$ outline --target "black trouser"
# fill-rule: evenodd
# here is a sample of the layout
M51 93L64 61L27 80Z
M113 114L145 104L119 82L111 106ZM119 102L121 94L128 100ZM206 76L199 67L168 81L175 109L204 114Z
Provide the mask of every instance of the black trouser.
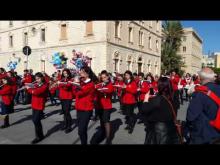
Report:
M64 112L64 124L66 128L71 128L72 120L70 113L72 102L72 100L61 100L62 111Z
M183 89L179 89L179 93L181 102L182 105L183 103Z
M112 102L115 103L116 101L117 94L114 90L112 97L113 96Z
M174 109L177 115L177 111L180 107L179 94L179 90L175 90L177 91L174 91L173 99L174 103Z
M143 101L139 101L141 102L137 102L138 112L138 117L140 121L144 121L144 116L142 114L142 109Z
M57 103L55 98L55 94L51 94L49 91L49 96L51 103L52 104L56 104Z
M186 100L187 102L189 98L188 93L188 89L184 88L185 93L186 97Z
M135 123L134 114L134 104L125 104L123 105L124 107L125 118L126 116L125 120L126 119L125 123L127 123L129 127L129 128L133 128Z
M35 128L35 132L36 138L42 138L43 136L43 130L41 122L41 120L43 117L43 111L38 110L34 110L33 108L32 113L32 120L34 124Z
M29 94L25 89L24 93L24 97L25 99L24 104L30 104L31 102L31 98L32 98L31 94Z
M92 111L79 111L78 109L77 113L78 127L78 134L80 138L81 142L81 144L85 144L83 145L87 144L88 134L87 136L87 131L89 122L92 115Z
M15 100L17 104L20 103L20 99L19 101L21 91L18 91L15 96Z

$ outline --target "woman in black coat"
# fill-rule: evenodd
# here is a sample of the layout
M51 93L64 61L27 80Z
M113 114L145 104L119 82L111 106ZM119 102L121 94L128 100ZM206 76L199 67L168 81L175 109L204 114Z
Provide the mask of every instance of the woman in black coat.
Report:
M166 77L161 77L158 81L158 93L155 97L150 96L149 92L145 95L145 99L142 108L142 112L145 117L146 121L145 126L146 124L145 132L146 130L146 135L145 144L179 144L179 140L174 122L174 117L172 108L173 104L172 95L172 86L168 78Z

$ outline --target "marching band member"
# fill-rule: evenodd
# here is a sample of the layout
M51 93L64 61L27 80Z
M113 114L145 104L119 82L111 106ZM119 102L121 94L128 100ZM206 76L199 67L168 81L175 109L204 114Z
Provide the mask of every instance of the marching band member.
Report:
M76 87L74 92L76 97L75 104L75 108L77 112L78 128L78 134L80 138L81 142L81 144L87 144L87 131L89 122L93 112L94 106L94 101L95 89L94 80L97 79L92 70L88 67L85 66L81 68L79 73L81 78L77 81L74 82L76 83L80 83L80 86Z
M186 85L186 82L184 77L183 75L179 81L178 88L180 96L181 103L183 106L183 92Z
M154 80L152 83L152 86L154 90L155 94L158 93L158 84L159 76L157 75L155 75Z
M133 77L135 82L136 82L137 85L139 81L138 74L137 73L133 73Z
M14 102L17 91L17 87L18 89L17 84L17 79L14 75L14 72L9 71L8 73L7 71L7 76L11 79L12 93L12 101L13 99L12 104L12 108L14 108Z
M10 78L8 77L2 77L2 81L3 85L2 83L0 91L1 103L1 110L2 108L1 115L5 116L4 117L4 123L1 127L1 128L5 128L10 126L9 121L9 114L12 113L13 113L13 103L12 105L13 99L12 101L13 97L13 91Z
M184 88L186 96L186 100L187 102L189 98L188 94L188 90L192 80L191 81L191 77L189 73L187 73L185 77L185 84L186 84Z
M58 87L56 81L55 83L54 78L50 78L49 85L49 93L51 94L49 94L51 102L51 105L57 105L56 98L55 100L56 91Z
M68 82L71 81L71 73L69 69L64 69L62 73L62 78L59 82L58 80L59 96L59 98L61 102L62 110L60 114L64 114L64 124L62 130L65 130L65 133L69 133L71 131L72 119L70 112L72 103L73 96L72 89L72 84Z
M7 76L7 74L4 68L0 68L0 81L5 77ZM2 84L2 82L0 82L0 84Z
M22 82L22 84L24 87L25 83L32 83L33 82L33 78L27 69L25 69L24 72L24 76L22 80L21 79ZM23 90L23 94L24 100L25 98L24 104L29 104L31 101L31 95L25 90Z
M137 85L133 78L131 71L127 71L124 73L125 83L122 88L122 101L124 109L124 113L126 116L126 121L127 127L124 129L127 129L129 134L130 134L134 131L133 130L135 124L134 117L134 107L136 103L136 96L135 98L137 91Z
M34 84L34 88L27 86L25 87L27 90L32 96L31 107L32 105L32 120L34 124L35 128L35 132L36 138L30 143L34 144L39 142L44 139L43 129L42 127L41 120L43 117L43 110L44 110L47 97L48 86L45 82L45 81L44 77L42 73L39 72L35 74L35 76L36 84Z
M144 73L140 72L138 75L139 79L137 93L137 100L138 112L139 110L138 114L139 118L138 124L140 124L144 122L141 114L142 106L145 94L150 90L150 85L145 81L144 80Z
M178 84L180 79L179 75L174 71L172 71L171 76L171 81L173 89L173 93L174 107L176 113L178 112L176 111L180 108L179 95Z
M121 100L122 92L122 88L114 87L115 90L117 94L120 105L120 110L122 110L122 104ZM123 86L124 85L123 76L122 74L118 74L117 79L114 85L119 86Z
M98 84L96 87L97 104L96 105L97 112L100 119L100 123L102 131L103 134L105 131L106 139L106 144L111 144L110 133L111 133L110 116L112 108L112 102L111 100L114 89L108 73L105 69L101 73L101 79L102 83Z

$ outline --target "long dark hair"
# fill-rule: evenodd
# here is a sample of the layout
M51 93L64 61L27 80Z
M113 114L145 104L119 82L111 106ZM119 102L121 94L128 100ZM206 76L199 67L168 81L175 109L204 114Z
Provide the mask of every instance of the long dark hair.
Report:
M40 72L37 72L35 75L35 77L37 77L41 78L42 83L45 83L45 79L44 75Z
M15 76L14 72L10 71L7 72L11 74L11 77L15 77Z
M90 79L92 80L90 81L94 81L92 82L96 83L98 82L98 78L92 70L91 68L87 66L83 66L80 70L82 70L88 74Z
M159 95L163 95L167 97L170 101L173 101L173 90L171 82L169 78L165 77L160 77L158 81L158 93Z
M4 68L0 68L1 73L2 72L5 72L5 69Z
M151 73L148 73L146 76L146 81L148 76L151 77L151 82L154 82L154 78Z
M61 79L64 79L64 73L63 75L64 71L66 71L69 79L73 78L72 77L72 75L69 69L65 68L66 69L63 69L61 77Z
M110 76L110 75L106 70L102 70L100 76L104 74L105 75L108 77L109 77L108 79L109 83L111 81Z
M134 79L134 78L131 71L127 70L126 72L125 70L124 77L124 81L125 79L125 74L129 74L130 76L131 81L135 80Z

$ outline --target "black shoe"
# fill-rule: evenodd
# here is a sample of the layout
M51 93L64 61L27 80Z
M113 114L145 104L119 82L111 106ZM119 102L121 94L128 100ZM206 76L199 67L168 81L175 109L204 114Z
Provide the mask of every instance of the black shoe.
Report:
M111 140L107 139L105 143L107 145L111 145L112 144Z
M63 125L61 128L61 130L66 130L67 129L67 125Z
M44 136L40 138L34 138L36 139L32 140L31 144L35 144L43 140L44 138Z
M98 120L96 116L92 116L91 119L93 121L97 121Z
M67 128L65 131L66 134L70 133L72 130L71 128Z
M124 129L126 130L130 129L129 128L128 124Z
M3 129L9 127L11 125L2 125L0 128Z
M60 115L63 115L64 113L65 112L60 112L59 116Z
M128 131L129 134L132 134L133 130L133 128L129 128Z
M137 123L137 124L141 124L145 122L141 121L143 120L139 120Z

